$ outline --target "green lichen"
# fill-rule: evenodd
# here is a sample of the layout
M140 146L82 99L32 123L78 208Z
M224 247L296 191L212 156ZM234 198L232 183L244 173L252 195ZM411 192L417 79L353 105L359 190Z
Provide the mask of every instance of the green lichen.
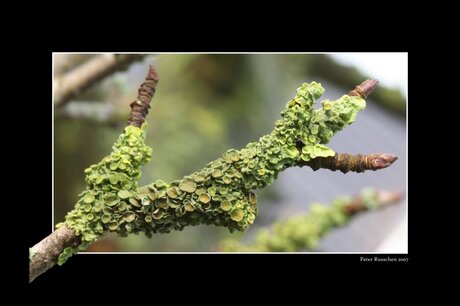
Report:
M58 257L57 265L63 265L67 260L69 258L73 255L73 251L72 247L68 247L63 250L63 251Z
M351 201L351 197L338 197L328 206L317 203L312 205L308 214L299 214L282 221L279 221L269 228L264 228L258 231L253 242L249 244L245 244L233 239L228 239L223 241L220 246L223 251L232 252L293 252L305 250L312 250L316 248L320 239L334 228L343 226L351 221L355 215L347 213L347 207ZM363 210L373 209L379 206L376 189L366 189L361 192L361 196L364 202Z
M138 194L132 197L129 201L142 203L133 210L137 216L132 232L136 233L143 232L149 237L154 233L168 233L173 230L181 230L186 226L202 224L212 224L226 227L231 231L245 231L254 221L257 214L257 201L253 190L265 187L273 182L281 171L298 164L300 160L308 160L318 157L334 156L334 152L322 144L327 143L334 134L355 120L357 112L365 107L364 99L356 97L344 96L335 101L323 101L323 107L315 110L313 106L317 99L324 93L324 89L316 81L309 84L304 84L298 89L297 94L286 106L282 113L282 119L278 120L272 133L264 136L257 142L250 143L244 148L240 150L231 149L224 153L222 157L210 163L201 170L169 184L160 180L142 188Z
M36 252L32 250L34 249L30 248L29 249L29 260L31 260L36 254Z
M283 169L297 165L302 160L306 161L319 157L333 156L335 152L323 145L329 142L333 135L355 120L357 112L366 106L363 99L346 95L335 101L323 101L320 109L314 109L315 102L325 92L319 83L313 82L303 84L297 91L296 96L288 102L272 132L240 150L231 149L224 153L222 157L208 164L201 170L183 178L169 183L160 180L138 189L137 180L140 175L140 167L150 159L151 149L144 144L145 128L127 127L113 147L113 152L99 163L85 170L87 186L76 206L66 217L66 225L75 230L84 243L92 242L105 232L116 232L123 237L131 233L143 233L150 238L153 233L168 233L173 230L181 230L186 226L209 224L226 227L231 231L245 231L254 221L257 214L257 201L253 190L263 188L272 183Z
M141 174L140 167L150 159L152 149L144 144L146 124L141 127L127 126L112 148L112 153L97 164L91 166L85 170L87 187L80 195L80 199L73 210L67 214L65 224L76 232L81 237L82 245L95 241L106 231L114 231L126 223L132 222L134 212L130 211L135 206L125 201L138 192L137 181ZM64 262L73 253L66 249L59 257L60 262Z

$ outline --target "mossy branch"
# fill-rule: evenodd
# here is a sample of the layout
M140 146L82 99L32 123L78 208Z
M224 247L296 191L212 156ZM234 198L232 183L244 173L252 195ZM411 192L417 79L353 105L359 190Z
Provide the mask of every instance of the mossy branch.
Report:
M59 262L59 257L62 260L69 257L80 249L86 248L87 243L82 242L82 236L72 228L65 224L61 224L61 226L41 241L29 249L29 282L33 281L36 277L45 272ZM131 103L131 112L128 121L129 126L140 127L144 122L150 107L150 102L156 90L156 86L158 83L158 76L153 66L151 65L145 81L140 87L138 91L138 96L136 100ZM85 222L89 221L87 214L82 221ZM136 176L132 173L134 180ZM126 61L123 58L118 60ZM146 154L150 155L150 151ZM140 171L137 176L140 175Z
M351 222L355 216L362 212L369 211L386 207L390 204L398 203L402 198L403 193L399 192L390 192L380 191L373 189L365 189L360 194L354 198L348 197L339 197L333 200L332 204L328 206L316 203L311 206L309 213L299 214L278 222L268 228L260 229L256 234L254 241L248 244L244 244L236 240L230 238L225 240L219 245L218 250L228 252L293 252L307 250L315 250L320 239L326 235L335 228L342 227Z
M241 150L231 149L199 171L170 183L159 180L147 186L138 187L137 182L141 173L140 168L150 160L152 149L145 145L146 127L145 119L158 81L156 72L151 65L146 81L141 86L137 100L131 103L132 111L126 128L114 145L111 154L85 170L87 187L81 194L74 210L68 213L65 222L57 225L70 235L75 235L74 239L59 240L58 236L53 246L55 251L51 252L51 246L42 242L33 247L34 252L53 253L45 262L37 262L42 256L30 256L30 281L51 267L53 263L63 264L70 256L85 248L107 232L115 232L122 236L144 232L148 238L154 233L168 233L173 230L182 230L186 225L211 224L227 227L231 232L235 230L244 231L254 222L257 212L257 202L254 190L264 188L275 180L279 173L290 167L309 165L325 168L354 171L383 168L381 163L369 163L367 158L337 158L338 162L332 162L327 159L337 156L334 151L325 146L334 135L355 120L358 112L366 107L364 99L376 85L377 81L369 80L335 101L323 100L319 109L314 108L315 101L324 93L324 89L316 82L302 84L294 98L288 102L272 132L249 144ZM75 241L80 241L79 247L75 247ZM319 158L325 161L314 163ZM57 257L56 250L62 250Z

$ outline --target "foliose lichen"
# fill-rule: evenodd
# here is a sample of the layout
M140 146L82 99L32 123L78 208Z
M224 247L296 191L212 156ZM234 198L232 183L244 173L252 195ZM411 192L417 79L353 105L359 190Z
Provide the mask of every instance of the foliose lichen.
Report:
M150 160L152 149L144 144L146 124L140 128L130 126L126 127L113 146L111 154L102 159L102 161L85 169L87 187L79 196L80 198L72 211L67 214L65 224L76 232L81 238L81 244L79 249L84 249L88 243L95 241L99 236L108 231L116 231L120 228L126 229L126 225L133 221L133 207L128 198L138 193L137 181L141 174L140 167ZM62 264L72 254L68 247L58 258Z
M233 239L228 239L223 241L220 246L222 251L233 252L293 252L305 250L312 250L316 248L320 239L334 228L342 226L350 222L356 214L348 214L348 206L352 201L351 197L344 196L336 198L330 205L316 203L312 204L309 213L296 215L285 220L277 222L269 228L264 228L258 231L253 242L249 244L245 244ZM366 189L361 192L361 197L363 200L363 205L362 210L369 210L374 209L379 206L377 196L379 195L375 189Z
M82 237L82 245L96 240L103 232L115 232L122 236L144 232L147 237L151 237L153 233L167 233L173 230L182 230L186 225L211 224L227 227L230 231L245 231L255 220L257 213L257 200L253 190L265 187L273 182L281 171L298 164L300 160L308 161L317 157L334 156L335 152L323 145L329 142L333 135L355 120L357 112L365 107L365 102L362 98L345 95L334 101L321 101L322 107L315 110L314 103L325 92L319 83L313 82L303 84L281 113L282 118L275 123L275 130L240 150L231 149L224 153L222 157L206 165L203 169L181 179L168 183L160 180L138 189L137 180L140 175L140 167L150 159L151 149L144 144L145 126L140 129L129 125L113 147L113 152L99 163L85 170L87 186L73 210L66 216L66 224Z

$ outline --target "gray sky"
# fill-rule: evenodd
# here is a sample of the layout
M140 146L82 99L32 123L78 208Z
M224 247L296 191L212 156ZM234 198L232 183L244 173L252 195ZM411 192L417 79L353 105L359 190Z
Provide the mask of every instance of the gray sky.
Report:
M330 54L334 59L343 64L359 67L359 70L373 78L378 79L383 85L391 87L396 87L400 89L405 96L406 92L408 73L408 53L341 53L339 54Z

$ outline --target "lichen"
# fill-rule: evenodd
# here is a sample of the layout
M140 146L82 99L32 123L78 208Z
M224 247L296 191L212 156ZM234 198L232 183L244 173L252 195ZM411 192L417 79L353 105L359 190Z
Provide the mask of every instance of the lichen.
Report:
M36 252L31 248L29 248L29 260L31 260L36 254Z
M146 126L145 124L140 128L130 126L126 127L112 148L112 153L102 159L102 161L85 169L87 188L79 195L80 198L72 211L67 214L65 224L76 232L76 235L81 236L82 246L98 239L104 232L116 230L120 226L133 221L133 204L125 202L133 195L138 193L137 181L141 174L140 167L149 161L152 149L144 144ZM61 263L73 254L66 249L59 257Z
M58 257L57 264L60 265L64 264L67 260L69 258L73 255L73 251L72 247L68 247L63 250L63 251Z
M298 214L284 220L277 222L269 228L263 228L256 233L254 241L248 244L244 244L234 239L226 239L220 245L221 251L234 252L295 252L305 250L312 250L316 248L320 239L334 228L343 226L351 221L355 215L348 212L348 207L353 200L349 197L345 196L336 198L329 206L318 203L311 204L310 213ZM360 195L363 201L363 205L362 210L369 210L379 207L378 194L375 189L364 189Z
M365 107L364 99L346 95L335 101L324 100L320 109L314 109L315 102L325 92L319 83L302 84L294 98L288 102L272 132L240 150L231 149L224 153L222 157L206 165L202 170L170 183L159 180L149 185L138 189L137 180L140 175L140 167L150 159L151 149L144 144L145 126L140 129L129 125L113 147L113 152L99 163L85 170L87 186L76 205L75 209L66 216L66 224L80 235L84 243L92 242L105 232L115 232L122 236L144 232L146 236L151 237L153 233L168 233L173 230L181 230L186 226L202 224L212 224L226 227L231 231L245 231L254 221L257 214L257 201L253 190L263 188L272 183L281 171L298 164L302 160L306 161L319 157L334 156L335 152L323 145L329 142L333 135L355 120L357 112Z

